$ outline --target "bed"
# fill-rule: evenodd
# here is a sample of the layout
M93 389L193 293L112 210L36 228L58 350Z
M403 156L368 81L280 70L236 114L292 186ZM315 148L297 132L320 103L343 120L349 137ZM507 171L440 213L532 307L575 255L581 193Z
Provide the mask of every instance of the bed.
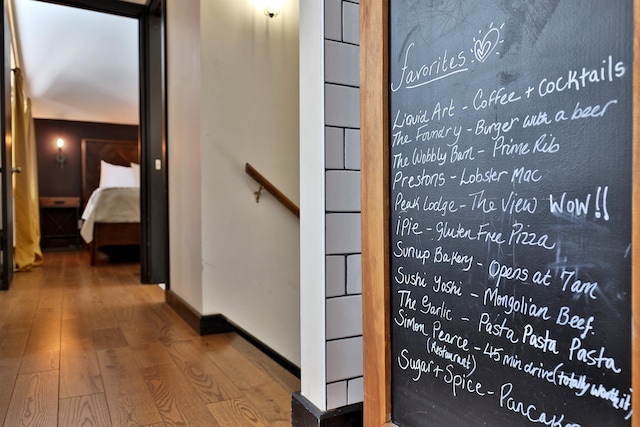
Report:
M130 141L94 139L83 139L81 143L82 155L82 204L83 210L82 219L81 236L89 248L91 266L96 265L98 253L98 249L108 247L112 250L119 248L126 250L140 245L140 215L139 166L138 141Z

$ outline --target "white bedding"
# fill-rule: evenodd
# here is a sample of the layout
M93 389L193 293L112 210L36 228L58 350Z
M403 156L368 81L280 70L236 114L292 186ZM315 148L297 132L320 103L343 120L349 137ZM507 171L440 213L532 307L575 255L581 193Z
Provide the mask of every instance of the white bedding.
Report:
M83 222L80 233L86 243L90 243L93 239L93 230L95 222L122 223L133 223L140 222L140 193L139 188L98 188L92 194L86 206L81 218Z

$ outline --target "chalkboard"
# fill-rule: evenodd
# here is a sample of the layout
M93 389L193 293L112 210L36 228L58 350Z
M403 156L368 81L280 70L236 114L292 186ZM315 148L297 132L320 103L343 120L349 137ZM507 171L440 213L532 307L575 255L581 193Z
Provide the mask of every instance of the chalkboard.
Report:
M630 426L631 412L631 246L633 1L390 0L389 85L389 189L391 369L392 421L399 426Z

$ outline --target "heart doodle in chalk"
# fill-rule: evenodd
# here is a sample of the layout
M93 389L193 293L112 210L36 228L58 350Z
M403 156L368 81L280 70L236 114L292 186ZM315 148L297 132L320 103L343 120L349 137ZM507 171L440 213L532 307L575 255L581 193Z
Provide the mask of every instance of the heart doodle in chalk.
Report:
M482 39L476 39L474 36L474 43L472 51L477 61L484 62L495 49L500 42L500 32L498 28L492 27L487 32Z

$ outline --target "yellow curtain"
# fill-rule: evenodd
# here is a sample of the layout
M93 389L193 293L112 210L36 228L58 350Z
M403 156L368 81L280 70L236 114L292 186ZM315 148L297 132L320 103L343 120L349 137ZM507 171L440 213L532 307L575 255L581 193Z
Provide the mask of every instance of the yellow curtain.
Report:
M15 166L21 167L21 173L13 174L14 178L15 229L16 229L14 257L17 271L25 271L39 265L44 261L40 244L40 217L39 212L37 163L34 128L34 124L31 112L30 100L24 96L23 87L23 76L20 69L15 69L12 102L12 137Z

